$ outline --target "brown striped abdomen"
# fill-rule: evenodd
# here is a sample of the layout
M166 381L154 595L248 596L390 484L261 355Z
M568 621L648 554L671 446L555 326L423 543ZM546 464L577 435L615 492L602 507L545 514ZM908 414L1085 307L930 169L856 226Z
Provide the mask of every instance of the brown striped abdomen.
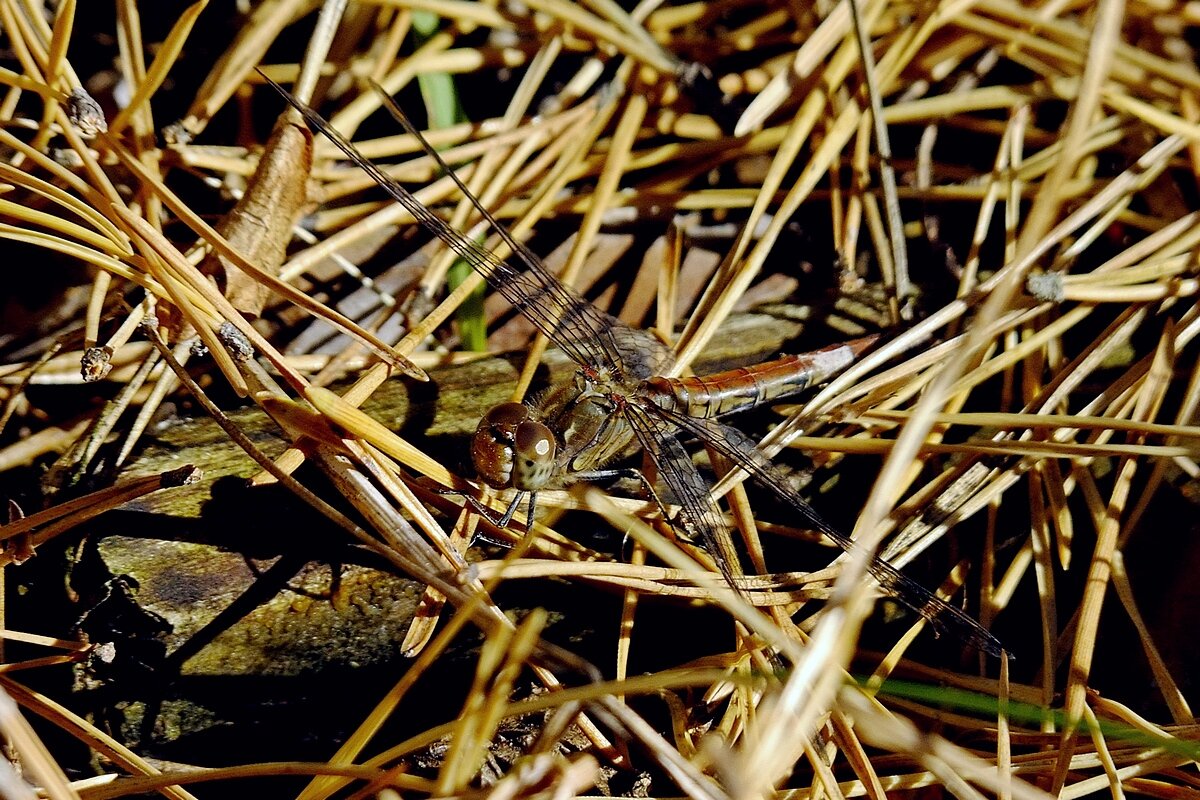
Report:
M801 392L814 385L824 382L847 367L879 337L871 336L797 355L790 355L749 367L734 369L705 376L682 378L655 377L644 381L638 393L661 407L702 418L711 418L754 408L766 402Z

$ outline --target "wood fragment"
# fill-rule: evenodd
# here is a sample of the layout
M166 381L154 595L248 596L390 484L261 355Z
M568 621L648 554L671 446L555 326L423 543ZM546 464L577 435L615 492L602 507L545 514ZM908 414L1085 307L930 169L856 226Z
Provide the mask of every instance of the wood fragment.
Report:
M307 203L307 186L312 163L312 137L306 127L291 120L291 115L284 114L277 122L244 194L217 228L230 244L256 265L273 275L278 275L295 227ZM260 315L271 290L220 253L210 253L199 268L202 272L213 277L222 291L235 308L252 320Z

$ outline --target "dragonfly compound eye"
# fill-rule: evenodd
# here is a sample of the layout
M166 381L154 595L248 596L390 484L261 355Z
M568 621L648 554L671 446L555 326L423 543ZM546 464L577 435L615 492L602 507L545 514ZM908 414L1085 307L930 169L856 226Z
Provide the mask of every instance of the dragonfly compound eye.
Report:
M516 426L530 418L531 412L527 406L516 402L509 402L495 406L488 411L481 423L481 427L487 425L505 429L510 436L514 434Z
M529 420L531 410L519 403L504 403L491 409L480 422L472 440L471 451L475 468L479 478L494 488L508 488L514 485L513 469L514 455L518 428Z
M536 491L544 487L553 476L555 467L557 446L553 432L545 425L539 422L527 421L517 426L515 442L515 459L513 475L513 484L515 488L528 491Z

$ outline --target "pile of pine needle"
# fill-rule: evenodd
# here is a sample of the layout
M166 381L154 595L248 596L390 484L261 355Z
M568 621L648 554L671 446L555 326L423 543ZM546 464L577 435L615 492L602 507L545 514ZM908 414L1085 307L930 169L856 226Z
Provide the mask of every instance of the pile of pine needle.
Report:
M125 472L168 401L215 415L258 464L256 481L278 483L427 590L393 668L395 684L325 760L245 764L235 750L214 766L149 761L25 677L104 660L102 643L70 639L70 622L37 617L3 637L50 648L51 656L3 661L0 792L9 797L225 796L257 776L272 797L305 776L301 797L570 797L618 790L609 779L626 771L654 777L624 793L701 799L895 796L940 791L959 797L1194 796L1190 479L1197 471L1200 76L1193 5L1099 2L825 0L651 3L268 0L168 12L133 0L105 4L0 0L0 244L8 252L0 379L0 467L11 487L37 474L44 499L12 504L0 532L8 580L49 547L70 545L86 521L155 490L187 493L200 475ZM773 416L763 450L808 458L817 480L870 475L860 507L845 515L864 551L877 550L898 568L929 550L959 563L942 571L944 597L986 626L1018 657L985 657L910 616L869 648L859 641L878 597L859 553L807 582L772 565L773 536L783 526L732 475L717 484L755 575L734 593L651 502L588 485L538 498L544 511L579 508L630 541L614 558L583 551L549 517L486 535L507 545L470 564L461 554L484 526L474 506L430 488L473 493L499 513L505 493L479 493L459 454L429 452L358 409L387 379L414 381L475 351L522 351L521 398L548 345L502 304L482 301L482 281L321 136L313 137L264 78L287 86L448 223L474 237L478 212L417 142L380 109L396 94L427 138L516 238L555 253L559 277L631 325L654 330L678 355L678 372L700 358L741 308L779 302L814 309L845 336L884 331L880 346L815 394ZM540 637L548 616L536 609L510 616L496 593L504 582L553 576L578 592L620 598L607 662L592 665ZM415 737L391 739L387 722L464 628L482 632L471 681ZM673 603L707 656L631 675L647 604ZM223 408L257 403L293 446L268 457L224 415ZM499 732L507 719L539 722L516 755L496 769ZM42 744L75 738L95 754L98 775L81 773L77 753Z

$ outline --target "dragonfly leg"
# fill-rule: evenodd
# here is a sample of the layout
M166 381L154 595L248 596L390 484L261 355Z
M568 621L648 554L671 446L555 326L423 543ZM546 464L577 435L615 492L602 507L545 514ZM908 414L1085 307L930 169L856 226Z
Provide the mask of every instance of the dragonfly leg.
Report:
M517 492L501 516L496 516L494 511L472 495L463 494L464 499L473 510L498 528L504 528L508 527L525 492Z
M470 493L451 489L435 488L431 490L437 494L445 496L461 496L471 509L494 525L499 528L506 528L511 522L524 495L529 493L530 497L528 520L529 529L532 529L535 492L517 491L512 500L502 514L497 516L494 510Z
M526 531L528 533L533 531L535 516L537 491L530 491L529 493L527 508L527 524ZM506 513L510 516L515 509L517 501L520 499L520 492L516 497Z
M509 526L523 497L528 495L526 522L526 532L533 531L536 508L537 491L517 491L502 515L497 518L493 516L494 512L489 508L485 506L472 496L464 495L468 503L479 513L499 528L505 528Z
M663 519L670 522L671 518L665 506L647 477L641 470L630 467L625 468L613 468L576 473L579 480L594 481L618 479L630 479L637 480L642 486L656 505Z
M506 528L510 522L520 501L523 492L518 492L502 515L497 517L492 509L471 495L463 493L456 493L461 495L474 512L478 514L490 523L500 529ZM481 541L507 549L512 547L514 543L504 541L486 534L477 530L472 542ZM530 524L532 523L532 511L531 513Z
M526 493L522 491L517 491L503 514L495 523L498 527L505 528L510 524L522 498ZM529 512L530 514L529 521L531 527L532 521L533 506L531 497Z

